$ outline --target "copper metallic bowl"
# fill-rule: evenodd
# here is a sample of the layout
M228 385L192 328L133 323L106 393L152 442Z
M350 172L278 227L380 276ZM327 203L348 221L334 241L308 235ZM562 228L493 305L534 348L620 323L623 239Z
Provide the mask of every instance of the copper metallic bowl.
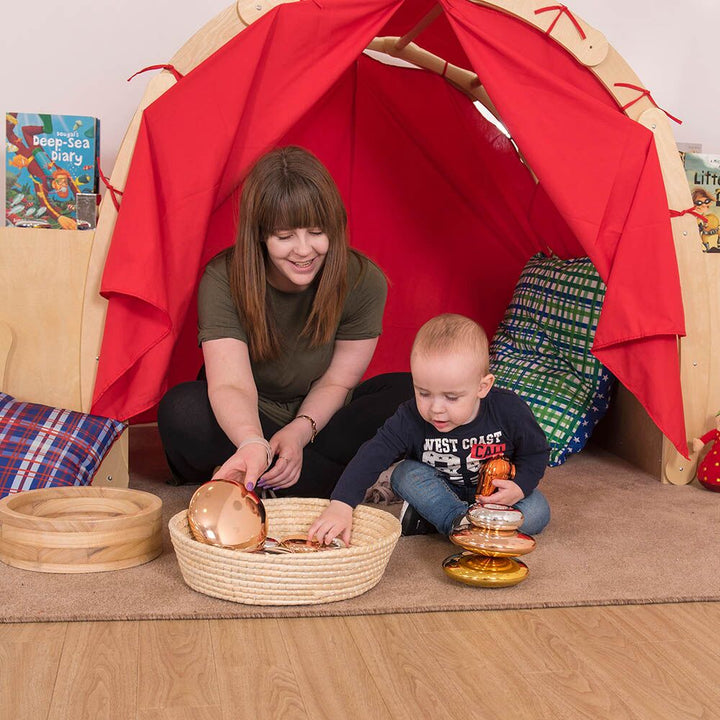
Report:
M252 551L262 547L266 537L266 513L262 501L251 491L238 482L216 478L200 486L191 499L187 515L189 527L194 538L203 543L232 549Z
M346 546L338 539L334 539L330 544L325 545L315 540L309 542L306 534L295 534L282 538L278 543L279 547L286 549L290 552L297 553L303 553L324 551L328 550L342 548Z
M453 543L469 551L491 557L517 557L528 553L534 550L536 546L536 542L534 538L528 535L514 531L493 530L474 526L469 526L451 534L450 539Z

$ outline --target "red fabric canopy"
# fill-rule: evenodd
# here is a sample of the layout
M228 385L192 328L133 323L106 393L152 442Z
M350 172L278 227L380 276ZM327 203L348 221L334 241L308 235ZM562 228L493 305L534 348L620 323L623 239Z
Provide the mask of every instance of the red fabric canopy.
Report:
M230 41L145 110L103 278L102 293L110 300L92 411L126 420L154 407L168 386L193 376L201 360L196 344L195 290L204 265L217 252L233 243L240 183L253 161L272 146L295 143L313 150L332 171L349 210L351 242L381 264L391 282L383 336L368 373L407 369L411 339L422 321L440 312L459 312L476 318L492 334L501 318L521 269L530 255L547 248L564 257L588 255L609 287L595 343L595 354L641 402L658 426L683 454L686 449L676 336L684 334L682 303L666 198L652 133L626 117L594 76L555 42L533 28L498 11L463 1L442 0L444 14L416 39L420 45L457 64L475 69L539 182L537 186L508 139L483 119L466 97L432 72L387 66L360 54L374 36L405 34L435 3L424 0L304 0L277 7Z

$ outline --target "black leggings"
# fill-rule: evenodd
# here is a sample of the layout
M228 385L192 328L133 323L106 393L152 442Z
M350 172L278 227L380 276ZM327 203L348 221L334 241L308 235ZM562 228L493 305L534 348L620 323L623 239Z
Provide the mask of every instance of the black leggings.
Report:
M328 498L343 470L362 444L373 436L377 430L395 411L401 403L411 398L414 393L410 373L387 373L370 378L355 388L350 403L338 410L323 429L319 431L313 443L306 445L303 451L303 463L300 478L294 486L276 491L277 496L310 497ZM208 481L216 467L223 464L235 451L235 447L216 421L208 398L207 383L203 380L182 383L168 391L161 401L158 412L158 427L174 484L198 484ZM260 420L264 436L271 438L282 426L260 413Z

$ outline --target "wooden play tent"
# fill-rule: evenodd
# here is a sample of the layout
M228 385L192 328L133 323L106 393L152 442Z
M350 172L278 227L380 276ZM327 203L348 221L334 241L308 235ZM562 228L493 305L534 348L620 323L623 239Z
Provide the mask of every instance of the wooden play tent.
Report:
M452 310L476 316L491 332L499 320L521 268L531 254L548 249L564 257L589 255L609 287L594 351L628 388L619 392L606 436L611 448L674 484L691 481L695 463L684 458L685 439L703 433L720 403L720 386L710 339L719 326L715 299L720 280L703 256L689 191L666 114L603 36L562 5L547 6L536 0L477 2L470 0L302 0L282 4L260 0L231 6L201 30L152 78L118 155L95 232L3 230L3 315L13 334L3 388L18 397L128 419L150 411L168 385L191 376L199 361L194 341L194 291L205 261L231 243L238 189L249 165L271 146L293 142L309 147L330 167L349 207L351 241L382 264L392 282L384 335L370 371L405 369L409 342L419 323L436 312ZM97 475L121 484L127 476L127 443L109 457L115 469ZM508 126L512 142L478 113L471 101L479 101ZM45 295L48 279L71 267L77 275ZM34 278L16 271L31 252ZM36 312L27 327L17 320L29 308ZM388 58L411 63L415 68L386 65Z

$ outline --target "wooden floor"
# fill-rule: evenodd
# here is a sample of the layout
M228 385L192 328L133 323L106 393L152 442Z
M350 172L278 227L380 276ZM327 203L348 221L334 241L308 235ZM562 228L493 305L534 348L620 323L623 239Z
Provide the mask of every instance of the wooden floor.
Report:
M433 719L600 719L685 720L689 718L720 718L720 603L687 604L297 619L0 624L0 718L18 720L157 720L330 719L334 720Z

